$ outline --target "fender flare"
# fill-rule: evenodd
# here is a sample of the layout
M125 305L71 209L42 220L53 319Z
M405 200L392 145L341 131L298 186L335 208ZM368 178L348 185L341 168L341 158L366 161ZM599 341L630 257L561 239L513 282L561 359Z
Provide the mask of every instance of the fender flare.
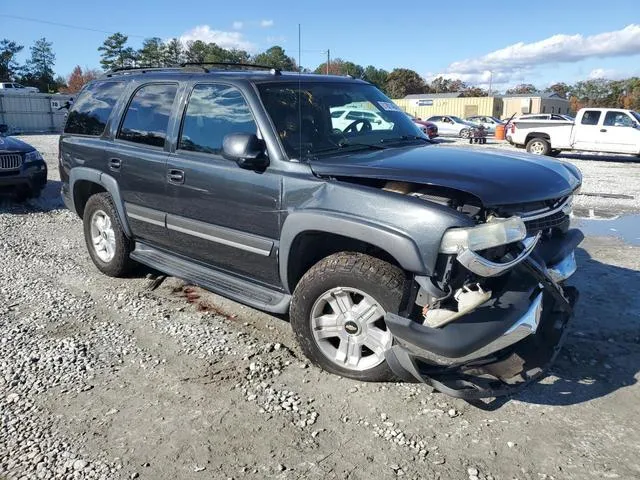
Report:
M96 169L85 167L74 167L70 172L69 181L70 201L73 207L73 211L77 212L74 199L75 189L75 183L79 180L83 180L92 182L102 186L112 197L117 213L124 232L127 237L132 238L132 233L126 215L124 207L124 203L121 196L118 184L115 178Z
M290 293L288 274L290 250L295 240L303 232L324 232L339 235L371 244L387 252L396 259L402 268L413 273L428 274L424 261L415 242L405 234L396 230L358 218L348 216L334 212L318 211L305 211L303 212L295 212L288 215L283 225L279 247L279 272L282 283L286 291Z

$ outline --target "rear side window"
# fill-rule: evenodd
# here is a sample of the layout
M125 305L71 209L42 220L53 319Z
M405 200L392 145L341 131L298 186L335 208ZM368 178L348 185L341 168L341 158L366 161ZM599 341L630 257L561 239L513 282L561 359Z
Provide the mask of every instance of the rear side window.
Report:
M362 113L357 111L351 111L346 115L345 119L350 120L360 119L364 118Z
M190 96L184 117L178 148L184 150L206 153L221 154L223 140L226 135L233 133L250 133L257 134L257 128L250 109L240 91L234 87L216 84L201 84L195 86Z
M339 118L344 112L344 110L337 110L339 111L335 111L331 112L331 118Z
M160 147L164 147L168 124L177 90L177 84L151 84L142 87L136 91L128 107L117 138L137 143Z
M68 116L64 131L66 133L80 134L94 136L100 136L104 131L106 124L115 104L123 90L125 84L122 82L106 81L104 82L96 82L89 85L83 90L74 103Z
M582 118L581 123L581 124L586 125L597 125L599 121L601 113L600 111L585 111Z

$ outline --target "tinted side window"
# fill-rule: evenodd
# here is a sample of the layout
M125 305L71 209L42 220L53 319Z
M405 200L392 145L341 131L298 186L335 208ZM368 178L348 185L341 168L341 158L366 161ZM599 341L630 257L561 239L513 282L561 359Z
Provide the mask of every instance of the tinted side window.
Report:
M234 87L224 85L202 84L195 86L191 94L184 117L178 148L191 151L216 154L221 154L223 138L228 134L235 133L257 133L257 128L249 107L239 90Z
M128 141L160 147L164 146L170 114L178 86L174 84L152 84L144 86L136 91L128 107L117 138Z
M335 111L331 112L331 118L339 118L344 112L344 110L337 110L339 111Z
M581 123L581 124L588 125L597 125L600 118L601 111L585 111L582 118Z
M618 112L610 111L606 113L605 118L603 124L606 126L622 126L626 127L633 126L634 122L627 114L623 112Z
M68 116L64 131L66 133L71 133L98 136L102 135L107 121L113 108L125 86L124 82L105 81L90 84L83 90L73 104Z
M352 120L360 119L363 118L361 112L356 111L352 111L346 115L345 119Z

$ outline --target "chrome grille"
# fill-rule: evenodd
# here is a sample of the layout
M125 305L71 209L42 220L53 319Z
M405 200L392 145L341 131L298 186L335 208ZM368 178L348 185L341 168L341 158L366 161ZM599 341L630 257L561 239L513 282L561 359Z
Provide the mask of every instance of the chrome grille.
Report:
M22 165L22 156L19 154L0 154L0 170L6 171L9 170L18 170Z
M563 197L550 200L525 204L516 204L500 207L499 211L502 216L509 216L516 215L522 218L527 228L528 234L532 234L552 228L564 228L568 225L573 197L570 195Z

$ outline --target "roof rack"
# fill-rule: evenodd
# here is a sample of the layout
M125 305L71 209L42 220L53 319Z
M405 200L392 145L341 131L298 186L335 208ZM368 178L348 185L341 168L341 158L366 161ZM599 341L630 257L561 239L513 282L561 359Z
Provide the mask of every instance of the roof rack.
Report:
M126 67L119 67L113 68L102 75L102 77L110 77L116 75L120 75L125 74L130 72L135 73L157 72L166 71L179 71L183 69L180 67L162 67L140 66L138 67L128 66Z
M206 72L210 71L203 66L208 65L226 67L247 68L251 68L264 70L268 70L274 75L281 75L281 69L266 65L244 63L226 62L186 62L181 64L182 67L197 66L201 66Z
M207 74L211 70L205 67L210 65L231 68L252 68L256 69L269 70L272 75L281 75L281 70L272 66L253 64L226 62L184 62L180 66L170 67L135 66L117 67L112 69L104 73L101 78L110 77L117 75L124 75L130 73L165 72L184 71L198 67Z

